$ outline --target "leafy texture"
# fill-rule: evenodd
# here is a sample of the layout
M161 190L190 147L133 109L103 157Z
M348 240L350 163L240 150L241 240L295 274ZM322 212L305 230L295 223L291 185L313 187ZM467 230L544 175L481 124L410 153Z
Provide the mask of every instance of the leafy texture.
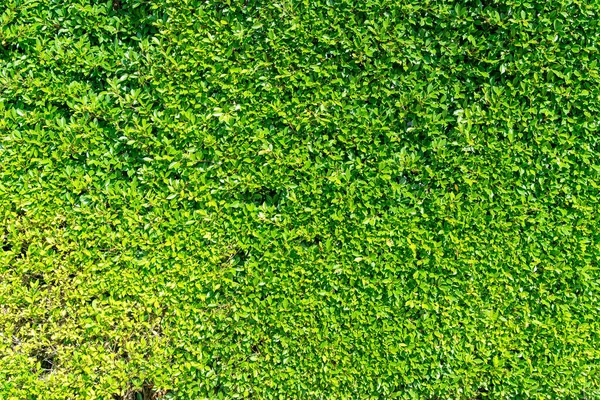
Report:
M600 396L600 239L599 55L600 5L597 1L550 0L456 1L403 0L227 1L171 0L2 0L0 14L0 399L386 398L595 398Z

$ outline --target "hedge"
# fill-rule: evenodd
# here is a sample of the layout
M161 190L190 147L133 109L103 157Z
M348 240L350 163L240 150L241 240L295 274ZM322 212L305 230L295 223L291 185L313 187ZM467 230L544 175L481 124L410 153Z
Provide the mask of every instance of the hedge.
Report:
M0 12L0 399L232 399L236 398L367 399L600 398L600 77L599 73L600 3L595 0L484 0L470 1L398 0L274 0L2 0Z

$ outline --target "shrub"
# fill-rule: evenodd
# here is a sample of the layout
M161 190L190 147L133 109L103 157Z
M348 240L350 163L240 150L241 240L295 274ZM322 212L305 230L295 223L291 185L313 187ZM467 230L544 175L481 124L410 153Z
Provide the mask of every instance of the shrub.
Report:
M211 1L187 0L3 0L0 13L0 399L391 398L599 398L600 217L599 72L600 7L596 1L483 0L460 2L419 0Z

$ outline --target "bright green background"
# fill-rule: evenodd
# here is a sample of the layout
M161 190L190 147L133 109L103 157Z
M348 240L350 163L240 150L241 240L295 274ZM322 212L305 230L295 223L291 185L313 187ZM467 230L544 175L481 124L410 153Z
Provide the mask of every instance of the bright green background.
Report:
M600 5L597 1L368 1L332 0L296 1L2 0L0 12L0 399L86 399L141 398L141 388L169 399L226 398L401 398L405 399L542 398L600 398L600 233L599 61Z

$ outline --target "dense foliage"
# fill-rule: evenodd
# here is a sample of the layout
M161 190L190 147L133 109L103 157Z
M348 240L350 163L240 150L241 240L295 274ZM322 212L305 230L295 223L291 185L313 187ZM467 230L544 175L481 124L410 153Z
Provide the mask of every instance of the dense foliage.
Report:
M222 398L595 398L600 396L600 149L599 2L579 0L430 1L426 0L205 1L195 0L2 0L0 12L0 399Z

